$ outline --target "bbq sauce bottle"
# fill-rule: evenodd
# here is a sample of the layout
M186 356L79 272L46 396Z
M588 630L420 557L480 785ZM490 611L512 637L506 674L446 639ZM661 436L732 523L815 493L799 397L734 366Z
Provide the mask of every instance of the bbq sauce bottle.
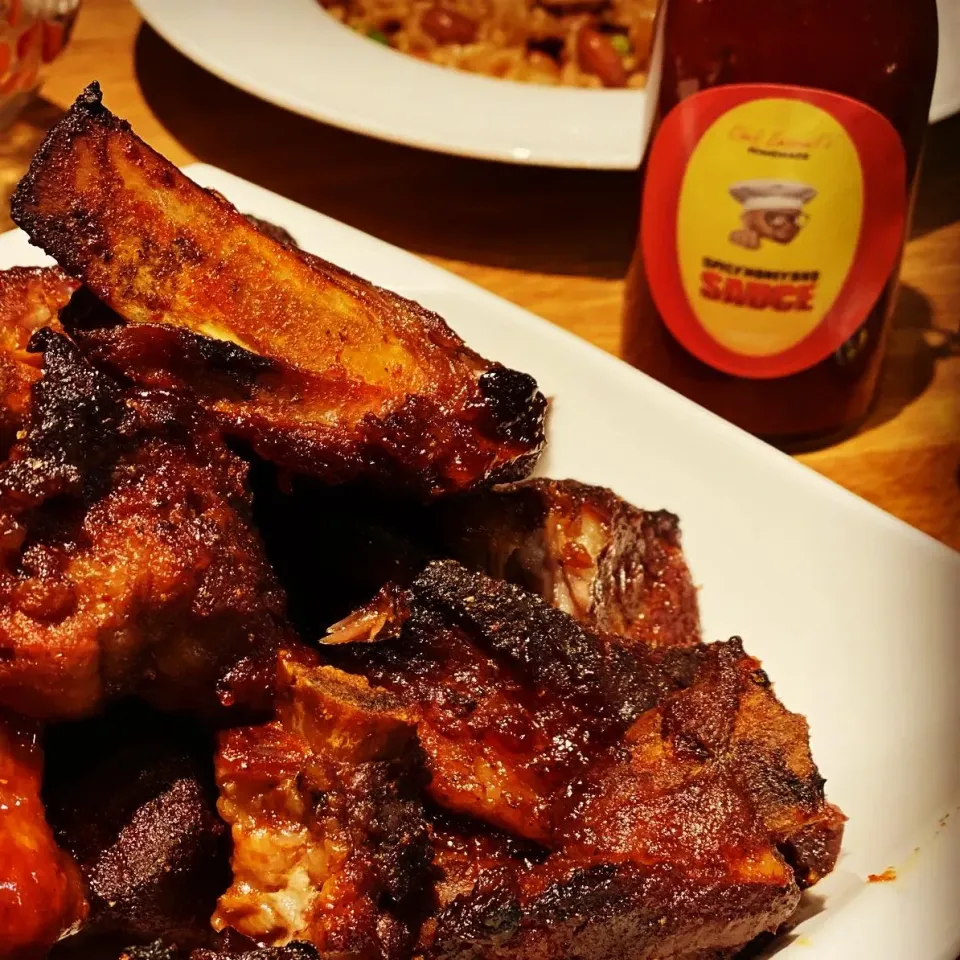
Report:
M749 431L789 448L813 446L852 431L865 417L875 391L928 115L937 60L936 0L667 0L658 38L661 72L649 94L656 97L644 177L639 236L627 284L622 354L629 362Z

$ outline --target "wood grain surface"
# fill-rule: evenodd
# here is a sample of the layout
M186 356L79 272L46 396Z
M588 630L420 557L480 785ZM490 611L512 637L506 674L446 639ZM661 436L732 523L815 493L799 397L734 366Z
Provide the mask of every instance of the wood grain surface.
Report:
M292 115L234 89L192 64L144 25L128 0L84 0L73 42L51 70L42 95L0 145L1 208L45 131L89 80L100 79L109 108L130 121L141 136L179 165L201 159L423 256L615 353L618 347L623 278L633 242L637 186L635 174L528 168L450 157L368 139ZM931 127L911 238L905 253L902 290L895 315L884 376L874 411L859 435L838 445L799 457L804 463L927 533L960 549L960 116Z

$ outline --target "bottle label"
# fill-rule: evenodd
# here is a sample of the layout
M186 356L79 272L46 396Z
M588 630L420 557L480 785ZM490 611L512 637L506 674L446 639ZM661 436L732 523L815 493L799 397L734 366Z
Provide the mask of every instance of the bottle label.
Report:
M867 105L837 94L807 88L764 84L739 84L710 89L682 100L665 118L651 147L643 197L641 240L648 281L656 306L672 334L700 360L726 373L749 378L780 378L810 368L839 348L865 320L896 266L903 240L907 200L905 155L899 135L887 119Z

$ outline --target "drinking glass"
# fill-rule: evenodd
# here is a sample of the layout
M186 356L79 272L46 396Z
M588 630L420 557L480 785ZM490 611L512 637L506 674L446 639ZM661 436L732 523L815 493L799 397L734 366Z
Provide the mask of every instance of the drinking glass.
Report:
M69 38L81 0L0 0L0 131L7 129L32 99L40 87L44 70L63 50Z

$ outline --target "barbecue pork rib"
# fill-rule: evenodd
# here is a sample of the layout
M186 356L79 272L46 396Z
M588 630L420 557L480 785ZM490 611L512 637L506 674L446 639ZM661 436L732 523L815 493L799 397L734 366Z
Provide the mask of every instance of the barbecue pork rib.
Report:
M378 642L378 632L326 649L335 663L389 690L417 720L417 730L431 778L426 791L434 804L488 825L466 839L458 826L434 826L438 911L423 926L420 946L427 958L483 958L615 960L628 942L638 960L732 950L789 919L802 891L832 869L838 853L844 817L824 799L823 783L810 756L806 723L780 705L759 662L745 654L739 641L662 649L593 632L529 593L448 562L433 562L411 586L409 606L398 637ZM520 853L521 838L535 842Z
M0 271L0 455L6 454L23 425L29 404L31 385L41 377L39 358L26 350L33 333L42 327L58 327L58 310L66 305L78 285L57 268L33 268L17 267Z
M221 197L196 185L140 140L102 105L99 87L93 83L48 135L12 200L12 218L43 248L127 323L86 332L87 348L141 384L184 387L201 396L227 432L246 440L265 458L331 482L362 480L424 496L463 489L483 481L517 479L529 472L542 446L546 402L531 377L489 362L470 351L436 314L262 233Z
M707 645L690 686L671 694L635 722L625 736L630 754L611 765L591 768L569 792L555 818L555 838L566 855L578 861L626 856L648 864L671 860L689 865L742 858L747 864L770 865L771 857L763 851L772 846L791 867L800 886L811 886L832 869L838 855L844 820L839 810L825 801L823 783L810 754L807 721L785 709L773 693L770 681L757 660L745 654L739 638ZM683 811L696 811L697 816L683 817Z
M568 480L534 479L440 502L436 508L438 537L445 551L466 566L521 585L592 628L655 646L690 645L700 641L698 598L681 549L678 517L666 511L646 511L633 506L608 489Z
M108 700L135 693L163 708L210 712L219 708L218 687L244 659L271 656L289 637L282 596L250 520L245 462L230 452L202 412L166 395L126 389L90 365L67 338L45 329L34 335L29 348L43 354L43 376L34 385L24 432L0 470L0 704L40 718L75 718L95 712Z
M623 645L617 638L588 631L569 616L520 588L467 570L453 561L433 561L410 587L409 618L396 639L326 647L327 656L336 664L395 694L418 715L418 734L431 776L427 794L438 804L457 813L473 816L527 839L552 847L554 803L573 777L617 748L631 722L684 682L701 653L695 648L658 651Z
M5 960L40 960L61 935L80 923L87 913L79 870L69 855L58 847L48 823L40 795L43 763L39 725L0 710L0 959Z
M465 844L435 836L439 867L453 873L446 883L456 896L440 896L440 912L425 926L422 941L425 957L447 960L564 960L572 955L587 960L622 957L625 943L636 960L735 951L763 932L776 930L795 910L801 891L834 868L842 833L843 815L824 800L821 780L810 758L805 721L781 707L757 661L743 653L739 640L708 646L692 683L640 717L626 735L627 748L617 761L590 769L561 802L554 839L560 849L541 863L523 863L501 843L472 857L483 866L469 873L455 854Z
M425 960L619 960L712 959L733 954L763 932L776 929L794 913L800 895L788 867L774 859L760 864L733 863L704 870L682 864L647 865L627 860L587 865L556 856L541 866L511 878L507 872L481 876L471 895L457 898L436 918L431 940L422 947Z
M216 760L220 815L231 827L233 884L220 899L212 924L219 930L230 927L260 943L279 947L293 940L309 940L325 955L369 960L401 960L409 956L427 900L431 848L418 793L423 779L414 723L389 693L374 690L362 679L316 663L308 652L301 650L280 655L276 720L262 726L235 729L222 734Z
M75 939L77 955L106 956L109 943L147 943L159 937L184 951L207 945L212 935L209 923L217 898L230 883L227 828L217 816L211 735L197 723L153 711L134 701L111 707L102 717L50 728L44 743L47 761L44 795L50 821L60 845L74 856L83 875L90 907L87 919Z

